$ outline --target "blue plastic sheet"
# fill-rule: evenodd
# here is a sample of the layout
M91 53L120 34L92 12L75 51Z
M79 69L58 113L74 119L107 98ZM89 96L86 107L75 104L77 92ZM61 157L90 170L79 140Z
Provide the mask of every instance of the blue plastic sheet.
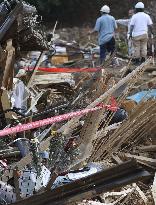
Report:
M152 98L156 99L156 89L150 89L152 90L142 91L137 93L131 96L127 97L128 100L132 100L138 103L142 100L147 100L151 98Z

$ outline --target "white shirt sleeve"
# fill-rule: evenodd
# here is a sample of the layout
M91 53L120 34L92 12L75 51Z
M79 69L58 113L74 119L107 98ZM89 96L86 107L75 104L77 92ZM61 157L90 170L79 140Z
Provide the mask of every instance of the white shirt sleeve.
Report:
M116 20L116 24L117 23L121 25L128 26L130 20L128 19L118 19L120 20Z

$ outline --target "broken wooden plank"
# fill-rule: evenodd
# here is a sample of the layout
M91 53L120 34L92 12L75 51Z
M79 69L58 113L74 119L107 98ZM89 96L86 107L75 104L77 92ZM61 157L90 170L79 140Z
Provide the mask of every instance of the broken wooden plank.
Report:
M154 159L142 156L133 155L128 153L124 153L123 155L127 158L130 159L128 158L133 158L137 160L139 162L140 161L141 162L148 163L152 165L156 165L156 159Z
M118 164L124 163L123 162L118 155L113 155L112 153L112 159Z
M144 146L138 147L136 148L140 151L149 152L156 152L156 145L147 145L149 146Z
M7 57L5 66L3 79L2 83L2 87L5 89L7 89L9 85L9 80L12 76L13 79L13 76L11 74L11 70L13 70L13 67L12 67L15 56L15 49L12 45L12 39L9 39L7 42L6 50L7 52Z
M21 200L22 199L20 195L19 181L19 172L17 166L14 171L13 169L14 182L15 188L16 197L17 201Z

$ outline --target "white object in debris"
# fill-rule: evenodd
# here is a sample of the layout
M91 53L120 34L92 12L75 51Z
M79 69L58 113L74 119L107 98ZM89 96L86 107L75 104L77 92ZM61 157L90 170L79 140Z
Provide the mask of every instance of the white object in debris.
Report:
M50 179L51 173L44 165L42 168L42 170L40 175L37 179L37 183L36 188L38 190L42 187L46 187Z
M155 175L152 187L152 193L155 205L156 205L156 173Z
M56 52L57 53L66 53L67 52L66 47L55 46Z
M98 169L100 168L96 166L98 165L90 164L92 165L88 167L90 168L89 171L78 172L76 173L71 173L67 174L67 175L69 179L74 181L75 180L85 177L86 177L90 175L94 174L101 170L102 169Z
M70 73L62 73L56 74L58 73L53 73L51 74L49 73L45 75L36 75L34 80L33 78L32 86L35 85L42 84L42 85L46 84L57 83L62 83L67 82L71 85L69 86L75 86L75 82L72 74Z
M52 186L52 189L56 189L55 188L71 182L77 180L81 178L83 178L96 173L102 170L103 169L102 165L95 163L89 163L87 167L88 169L83 170L85 169L78 170L75 172L66 174L65 176L58 176L54 182Z
M22 81L16 78L14 78L13 81L15 86L14 87L13 92L11 97L12 107L18 108L22 110L20 111L26 111L27 109L27 101L24 99L27 99L28 93L26 89L26 87Z
M31 51L28 53L29 59L33 60L37 60L39 57L41 53L40 51Z
M91 167L89 171L87 171L76 173L71 173L67 174L68 178L71 180L75 180L88 176L93 174L97 172L97 170L94 166L92 169Z
M5 183L1 181L0 182L0 203L5 204L11 204L15 202L16 200L16 196L14 188L10 185L8 185Z
M20 69L16 75L16 78L23 77L21 76L26 76L26 71L24 69Z
M40 175L38 176L36 171L37 170L33 169L31 171L28 169L23 171L19 179L19 187L21 190L21 197L23 198L27 197L32 196L34 191L38 191L39 190L43 187L46 187L50 179L51 172L44 166L42 166L42 169Z

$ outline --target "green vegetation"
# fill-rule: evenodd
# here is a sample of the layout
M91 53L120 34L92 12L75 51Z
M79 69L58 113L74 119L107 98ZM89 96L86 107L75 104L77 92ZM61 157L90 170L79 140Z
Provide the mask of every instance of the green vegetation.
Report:
M127 43L123 40L118 41L120 40L116 41L116 48L118 52L122 54L122 56L126 56L128 52L128 48Z

